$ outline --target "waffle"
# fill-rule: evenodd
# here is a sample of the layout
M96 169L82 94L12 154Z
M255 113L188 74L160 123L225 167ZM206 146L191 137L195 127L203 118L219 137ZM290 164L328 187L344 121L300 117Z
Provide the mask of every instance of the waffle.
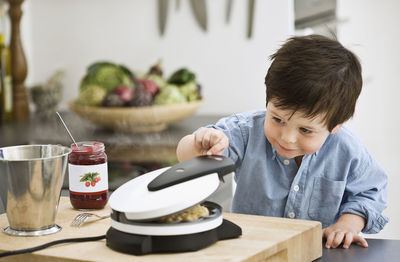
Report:
M206 207L199 204L198 204L189 209L186 210L180 213L175 214L161 218L158 222L167 223L177 222L184 221L194 221L199 219L200 218L209 216L209 211Z

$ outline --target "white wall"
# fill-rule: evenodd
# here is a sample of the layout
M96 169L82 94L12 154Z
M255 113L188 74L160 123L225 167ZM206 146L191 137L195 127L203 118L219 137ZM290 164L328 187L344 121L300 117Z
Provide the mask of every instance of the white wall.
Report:
M44 81L58 68L66 70L64 102L76 98L79 82L87 65L96 60L106 59L125 64L136 70L143 70L162 57L166 74L182 66L187 66L196 72L199 80L203 86L205 101L199 114L215 113L228 114L263 107L265 103L264 88L264 77L269 64L267 58L293 31L293 0L279 1L269 0L257 1L255 19L254 38L246 40L246 1L235 1L231 24L225 26L224 19L225 1L208 1L209 19L209 31L205 34L198 28L189 9L188 1L182 1L181 8L177 13L171 5L166 34L163 38L158 35L156 15L156 1L122 0L109 1L105 0L36 0L25 1L22 34L29 65L28 85ZM355 118L348 123L361 137L371 152L386 170L389 176L389 206L385 213L391 220L385 229L375 237L400 239L400 207L396 202L400 198L399 181L400 168L398 163L400 143L398 137L400 133L399 113L400 109L399 96L400 38L398 27L400 23L400 0L338 0L339 17L348 21L339 25L338 36L342 43L354 51L360 57L364 72L364 88L358 104Z
M170 0L170 10L165 37L159 37L157 25L157 1L121 0L71 0L67 1L55 0L28 1L29 5L25 8L29 21L25 21L25 31L31 38L25 37L29 62L29 76L27 80L28 86L43 81L59 68L65 69L66 73L65 81L64 108L67 101L77 97L79 82L88 64L103 59L125 64L135 70L146 70L161 57L167 75L185 65L197 73L198 81L202 84L205 101L199 113L221 113L225 114L263 107L265 103L264 78L268 65L267 58L293 30L292 0L280 1L269 0L257 1L253 33L253 39L246 39L247 1L234 1L233 11L230 25L225 24L225 9L226 1L207 1L209 29L207 33L202 32L194 20L188 1L181 1L180 11L175 11L175 1Z
M399 73L400 67L400 32L398 28L400 24L400 17L398 13L400 9L400 1L394 0L382 0L378 1L370 0L354 0L350 1L339 0L338 11L339 17L348 21L340 25L338 35L342 43L354 51L360 57L363 68L364 85L358 104L355 117L349 124L363 140L373 155L381 164L387 172L389 177L388 192L389 208L383 213L390 218L390 222L382 232L375 237L400 239L400 206L396 203L400 197L399 185L400 181L400 167L399 163L400 153L400 142L399 138L400 130L400 123L399 119L400 107L399 99L400 95L399 87L400 83Z

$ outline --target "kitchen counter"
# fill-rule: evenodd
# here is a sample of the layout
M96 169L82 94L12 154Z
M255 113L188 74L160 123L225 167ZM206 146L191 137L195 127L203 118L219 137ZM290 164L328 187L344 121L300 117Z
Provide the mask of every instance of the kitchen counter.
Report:
M313 221L300 220L228 213L223 213L224 218L234 222L242 228L242 234L241 238L220 241L204 249L194 252L162 254L156 254L137 256L120 253L108 248L105 240L80 243L70 243L54 246L32 253L11 256L7 257L7 261L39 261L43 262L50 261L123 261L175 261L276 261L311 261L318 258L322 255L321 236L321 223ZM79 212L72 208L68 198L61 197L56 223L62 227L61 231L52 235L36 237L16 237L0 233L0 252L31 247L43 244L52 241L67 238L97 236L105 234L110 225L110 219L97 221L92 219L81 228L74 228L69 225L73 219ZM4 213L0 218L0 227L5 228L8 224L6 216ZM94 211L100 214L106 214L110 211L108 207L104 210Z
M335 249L329 249L323 248L323 256L315 261L314 262L375 262L380 261L384 262L389 261L398 261L400 256L400 240L378 239L367 239L369 247L367 248L354 244L348 249L337 248Z

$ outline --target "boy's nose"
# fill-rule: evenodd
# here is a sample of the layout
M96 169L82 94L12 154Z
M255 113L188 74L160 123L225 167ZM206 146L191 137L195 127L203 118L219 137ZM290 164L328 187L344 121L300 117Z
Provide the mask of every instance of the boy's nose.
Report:
M288 128L283 128L281 136L281 138L284 142L289 143L295 143L297 139L297 135L295 131Z

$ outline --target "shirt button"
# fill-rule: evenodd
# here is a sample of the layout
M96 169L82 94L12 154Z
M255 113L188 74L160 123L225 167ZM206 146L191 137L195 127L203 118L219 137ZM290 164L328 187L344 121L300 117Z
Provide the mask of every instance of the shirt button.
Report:
M289 218L294 218L295 217L295 213L293 212L289 212L288 214Z
M284 165L289 165L290 163L290 161L286 159L283 161Z
M299 190L299 186L297 185L295 185L293 189L295 189L293 190L297 192Z

